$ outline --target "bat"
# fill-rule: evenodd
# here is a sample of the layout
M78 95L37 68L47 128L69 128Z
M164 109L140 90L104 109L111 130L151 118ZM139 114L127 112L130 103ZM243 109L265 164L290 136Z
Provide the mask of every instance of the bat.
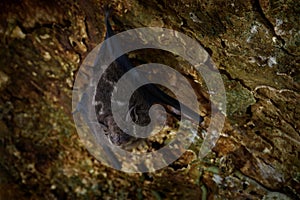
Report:
M103 127L105 133L113 144L120 146L124 146L133 141L138 139L127 134L118 127L113 117L111 107L111 98L115 83L119 80L122 75L128 71L134 68L134 66L130 61L127 55L125 54L116 59L104 73L101 77L96 88L93 101L94 103L98 123ZM137 90L132 96L133 100L129 105L129 113L135 123L142 125L148 125L150 118L148 114L149 108L154 104L160 104L164 106L169 106L177 110L198 124L202 122L204 118L184 104L179 104L178 100L169 95L162 90L155 84L147 84L137 89ZM87 99L89 98L87 93L84 93L79 101L73 114L80 111L84 119L86 118L88 124L97 123L97 122L89 122L89 112L86 108ZM105 18L106 32L105 39L111 38L114 34L109 21L109 16L110 12L106 9L105 14ZM180 116L173 111L166 109L171 115L178 119ZM96 139L98 133L93 132ZM112 52L114 47L109 47ZM144 77L137 77L140 78L146 78ZM139 76L139 74L135 75Z

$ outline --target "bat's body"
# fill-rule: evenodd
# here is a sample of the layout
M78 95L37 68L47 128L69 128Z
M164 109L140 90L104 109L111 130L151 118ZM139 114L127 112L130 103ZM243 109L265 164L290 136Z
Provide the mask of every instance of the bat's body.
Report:
M113 117L111 107L111 102L112 92L116 83L122 76L126 72L134 68L126 55L122 55L114 61L102 75L97 85L93 102L94 101L97 119L104 129L111 142L117 145L120 145L126 148L128 144L137 140L138 139L127 134L118 127ZM179 111L183 114L192 119L194 123L199 123L203 121L203 118L197 113L184 105L180 105L178 101L164 92L154 84L148 84L139 88L132 96L132 101L129 102L129 116L131 116L134 122L141 125L146 125L150 122L149 109L153 104L160 104L164 106L170 106ZM109 22L109 13L107 10L105 18L105 22L107 30L105 39L106 39L114 35L114 33ZM82 112L84 115L88 116L88 111L85 111L83 106L85 102L80 102L85 101L84 94L82 98L83 99L78 103L77 110ZM169 109L165 109L171 114L178 119L180 116ZM113 44L109 50L113 52L117 45ZM135 76L139 76L138 72ZM137 77L141 79L145 77Z

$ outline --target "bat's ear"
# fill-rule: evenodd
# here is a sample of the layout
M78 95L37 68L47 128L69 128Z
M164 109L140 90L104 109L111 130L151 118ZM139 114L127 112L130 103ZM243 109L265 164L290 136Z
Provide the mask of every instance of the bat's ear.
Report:
M105 14L105 18L108 19L112 9L111 8L107 3L105 6L104 4L103 10Z
M109 19L110 15L112 11L112 9L110 5L109 4L105 4L107 5L104 5L103 10L105 17L105 21L106 27L112 29L110 28Z

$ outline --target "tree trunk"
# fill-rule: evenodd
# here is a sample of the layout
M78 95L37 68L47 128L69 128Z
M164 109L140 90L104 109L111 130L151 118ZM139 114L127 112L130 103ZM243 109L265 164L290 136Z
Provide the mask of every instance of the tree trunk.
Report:
M171 165L154 173L134 174L127 174L104 166L89 154L76 132L71 112L72 89L76 74L83 60L94 47L104 40L105 31L103 7L108 4L102 0L72 1L0 1L0 33L1 37L0 62L0 193L1 199L246 199L300 199L300 163L299 159L300 141L300 72L300 31L300 3L296 0L250 0L242 1L212 0L147 1L139 0L111 1L113 28L118 32L133 28L155 26L177 30L197 40L208 52L222 76L225 85L227 100L227 112L225 126L213 151L202 160L196 159L198 144L194 144L181 158ZM135 54L135 59L152 62L151 58L166 60L164 54Z

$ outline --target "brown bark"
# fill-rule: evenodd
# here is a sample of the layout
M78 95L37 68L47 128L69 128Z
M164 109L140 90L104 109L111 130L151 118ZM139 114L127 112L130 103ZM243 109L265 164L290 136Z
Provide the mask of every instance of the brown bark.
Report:
M113 12L114 28L118 31L145 26L156 26L174 29L186 34L199 41L210 54L221 74L226 88L228 109L225 126L222 135L212 153L203 160L195 159L197 144L192 145L191 149L175 163L166 168L150 174L126 174L103 166L90 155L80 141L75 129L71 114L71 94L76 72L86 55L99 43L103 40L105 30L103 22L103 1L90 0L86 1L58 1L54 2L25 0L1 2L0 25L0 92L0 195L1 199L122 199L226 199L269 199L274 196L284 199L300 199L300 163L299 159L300 139L300 108L299 104L300 94L299 9L300 5L297 0L279 1L258 0L240 1L193 1L189 0L173 1L153 1L131 0L110 2ZM135 57L149 61L153 57L164 60L163 55L147 56L138 53Z

